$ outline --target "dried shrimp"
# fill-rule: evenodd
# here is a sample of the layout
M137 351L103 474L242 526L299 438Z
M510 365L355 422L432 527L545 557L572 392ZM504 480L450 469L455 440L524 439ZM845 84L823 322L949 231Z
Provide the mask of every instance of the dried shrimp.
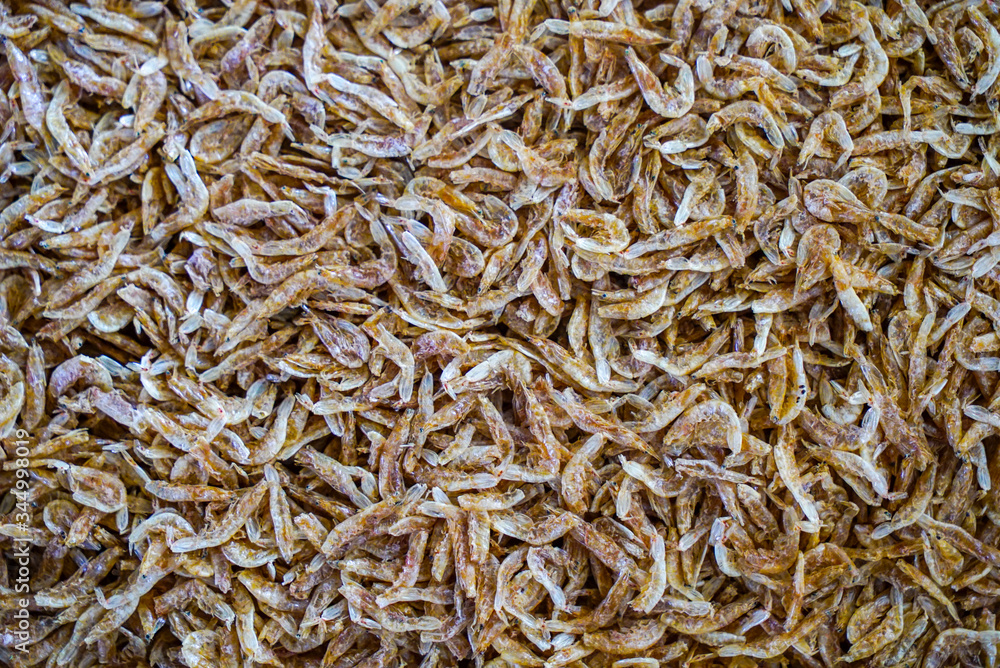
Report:
M991 0L168 0L0 0L0 663L5 666L286 667L507 666L602 668L673 666L997 666L1000 625L1000 6Z

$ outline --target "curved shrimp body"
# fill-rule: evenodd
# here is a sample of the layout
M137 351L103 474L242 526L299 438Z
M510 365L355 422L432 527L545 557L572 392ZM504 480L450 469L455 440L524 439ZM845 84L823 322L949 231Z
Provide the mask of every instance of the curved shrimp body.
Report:
M679 74L676 80L675 91L672 95L666 92L666 84L661 84L659 80L647 66L640 61L634 49L630 47L626 49L626 59L646 102L653 111L666 118L678 118L688 113L694 104L694 77L691 68L682 59L661 52L660 58L667 64L679 69Z
M555 19L548 19L543 24L548 30L556 34L643 46L656 45L668 41L667 36L653 30L630 26L625 24L594 20L575 20L567 21Z
M749 123L761 129L772 146L780 150L784 148L785 142L781 130L770 111L760 103L746 100L733 103L712 115L707 123L706 132L710 135L720 130L739 122Z
M800 68L796 73L801 79L825 87L835 87L844 86L852 77L856 63L861 58L861 49L855 48L849 53L843 54L841 62L832 57L822 56L813 56L800 62ZM806 69L810 66L816 67L822 65L825 70L832 72L825 75L818 74L812 69Z
M699 82L707 93L713 97L724 100L737 99L750 91L755 90L765 81L761 78L753 77L740 77L725 79L716 77L712 58L706 55L699 55L696 61L696 71Z
M994 21L990 21L977 7L973 6L968 9L968 16L972 24L987 41L988 51L990 55L988 65L984 69L972 90L973 96L983 95L994 88L1000 74L1000 31L996 26Z
M797 86L791 78L773 66L765 59L748 57L739 55L715 57L716 64L760 78L782 91L791 94L796 92Z
M514 49L515 54L524 62L531 74L545 90L548 95L557 98L567 98L567 87L566 80L549 57L531 46L517 45Z
M830 104L831 108L838 108L852 104L870 95L885 81L889 71L889 59L870 24L866 24L860 35L864 45L864 53L866 60L866 65L865 69L855 82L847 85L839 90L831 97Z
M823 141L831 141L839 147L840 155L836 164L837 169L844 165L850 157L854 149L854 142L842 116L834 111L827 111L814 119L803 143L798 159L798 165L808 165L809 160L815 155L826 158L834 157L835 153L823 147Z
M952 104L956 104L961 100L962 92L958 87L941 77L935 76L912 76L899 87L899 96L904 118L904 125L903 129L909 131L912 124L912 109L911 100L912 92L918 87L932 94L943 98Z
M60 145L62 149L73 163L85 176L89 176L93 168L88 154L67 123L63 111L63 107L68 104L70 91L68 82L63 81L56 88L46 110L45 117L46 123L53 137Z
M794 72L797 68L798 58L794 44L791 38L781 27L773 24L766 24L757 27L750 33L745 44L750 54L756 58L762 58L772 45L776 48L776 54L781 64L781 69L786 73Z
M928 34L933 33L936 39L934 46L937 54L948 70L956 84L964 91L970 91L971 83L966 72L961 52L955 38L956 29L957 25L967 10L974 9L979 3L975 0L964 0L941 9L935 13L931 23L931 30Z
M39 134L43 134L47 105L44 94L35 69L26 55L9 39L3 39L6 50L7 60L12 74L19 85L19 91L22 108L26 120Z

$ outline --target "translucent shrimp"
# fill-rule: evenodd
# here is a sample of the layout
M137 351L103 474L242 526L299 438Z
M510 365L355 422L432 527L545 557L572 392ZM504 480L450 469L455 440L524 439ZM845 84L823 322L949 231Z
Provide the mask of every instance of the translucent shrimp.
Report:
M74 5L70 8L74 13L85 17L106 28L135 38L149 44L156 45L159 40L157 35L151 30L135 19L125 14L81 5Z
M562 494L568 508L573 512L582 516L588 508L588 469L589 463L601 450L606 439L600 434L594 434L587 439L573 454L563 470L562 479Z
M924 668L939 668L947 663L950 657L960 648L975 643L979 643L984 647L995 646L1000 640L1000 631L988 630L977 631L964 628L950 628L939 633L926 651L923 664Z
M673 95L666 93L666 87L638 57L633 48L629 47L626 50L626 60L649 107L658 114L666 118L680 118L689 112L694 103L694 77L691 67L682 60L671 55L661 53L660 57L663 62L680 70L674 87L675 91Z
M604 214L581 209L570 209L563 214L562 220L568 223L574 223L581 227L587 227L595 231L589 236L583 236L568 225L564 226L566 237L574 243L580 249L596 253L616 253L624 250L629 246L631 239L629 233L622 220L611 214Z
M700 54L695 62L695 69L699 81L707 93L713 97L724 100L736 99L746 93L759 87L763 82L761 78L745 77L737 77L726 79L716 77L714 67L714 61L711 57Z
M219 91L215 98L210 102L201 106L185 119L186 127L232 112L257 114L269 123L280 124L286 123L286 119L284 114L266 103L255 95L242 91Z
M572 181L575 175L573 170L555 160L548 160L544 158L533 148L526 146L522 138L511 131L501 130L498 135L499 139L509 146L514 152L520 164L521 169L526 176L540 185L549 187L559 186Z
M773 66L765 59L748 57L739 55L715 57L715 64L722 66L757 77L784 92L793 94L797 88L796 83L788 76Z
M743 427L738 416L732 406L720 400L708 400L696 404L674 421L663 440L664 447L676 446L686 444L690 438L696 437L707 442L724 442L735 454L742 450L742 437Z
M830 140L840 148L839 155L834 169L840 169L849 159L854 149L854 142L841 114L831 111L827 111L815 118L812 123L800 150L798 161L798 165L808 165L810 159L815 155L828 158L834 157L835 153L826 149L822 145L824 141Z
M918 87L933 94L944 98L953 104L960 101L962 93L959 88L942 77L920 76L912 76L899 87L899 97L903 111L904 121L903 130L910 131L912 124L912 111L911 98L913 90Z
M545 28L554 34L622 43L639 46L655 45L668 41L666 36L656 31L617 23L594 20L578 20L568 21L556 19L547 19L544 23Z
M807 210L819 219L829 222L863 222L876 223L904 236L927 243L933 242L939 235L937 228L923 225L898 214L888 213L877 213L871 210L843 185L827 179L821 179L809 182L804 191L804 200Z
M629 430L620 425L587 410L585 406L579 403L573 391L568 389L561 393L553 391L550 395L553 401L569 414L571 418L578 427L589 432L603 435L622 446L651 454L654 454L649 445Z
M927 143L932 144L945 139L945 134L938 130L926 130L916 131L894 130L885 132L870 134L860 138L855 142L853 151L854 155L864 156L904 146L909 146L921 143Z
M777 442L773 447L772 451L778 472L786 487L796 500L809 522L802 525L803 530L813 533L820 529L820 518L814 500L804 489L798 470L792 446L792 429L786 426L782 428Z
M172 68L183 81L195 85L209 100L213 100L219 93L218 85L203 71L195 58L188 41L188 31L186 22L169 20L166 25L165 32L165 41L167 45L167 52Z
M745 45L752 56L762 59L773 44L777 48L775 52L779 59L783 71L787 73L794 72L797 68L797 55L794 44L786 32L779 26L772 24L763 24L754 29L747 38Z
M662 598L666 590L667 584L665 546L663 538L657 533L653 539L649 554L651 562L649 580L641 589L638 596L632 602L632 607L639 612L649 614Z
M196 537L185 537L173 542L170 548L175 552L187 552L222 545L234 536L246 523L257 508L268 490L266 481L261 481L240 496L221 520L217 524Z
M885 619L866 635L852 640L851 650L843 657L843 661L856 661L872 655L896 640L904 631L904 610L901 590L893 588L892 593L892 605L890 614ZM901 564L910 565L900 562Z
M691 176L690 182L687 187L674 215L674 225L680 227L686 224L697 206L712 195L718 196L718 182L716 173L711 169L704 169ZM708 219L716 216L709 215ZM705 215L698 218L704 219Z
M9 39L3 39L10 71L18 83L22 110L29 125L39 133L44 136L45 114L48 106L34 66L24 53Z
M719 655L724 657L733 656L747 656L764 659L776 657L784 652L793 645L811 634L826 620L827 612L814 612L791 630L765 639L742 645L725 645L718 650Z
M843 47L839 50L842 58L839 62L831 57L825 60L815 57L800 62L800 69L795 73L806 81L825 87L841 87L848 83L853 75L855 66L861 55L861 50L856 48L846 53ZM818 74L811 69L806 69L807 64L814 66L831 61L831 69L836 68L832 73L824 75Z
M67 59L59 64L68 77L77 85L88 92L105 97L118 98L123 97L127 86L117 78L101 75L94 68L87 64L73 59Z
M527 67L532 76L545 90L550 97L565 99L567 95L567 87L565 79L556 66L548 56L534 48L522 45L514 46L514 52Z
M913 524L926 512L933 494L937 466L937 462L932 462L929 467L922 472L906 502L898 509L891 520L877 526L872 532L872 538L881 539L900 529Z
M836 109L858 101L871 94L880 86L887 76L889 71L889 60L870 23L866 24L860 35L861 39L864 44L864 52L867 63L866 68L856 81L843 87L832 96L830 102L831 107Z
M664 636L668 626L658 618L634 623L617 630L600 631L584 634L584 641L589 646L610 654L627 653L637 653L648 649L657 643Z
M412 353L407 346L385 329L380 323L376 328L375 337L384 350L387 357L400 367L399 397L404 401L409 401L412 394L415 365Z
M750 101L738 101L713 114L709 119L706 130L710 135L737 122L745 122L756 126L764 132L767 139L775 148L780 149L784 148L785 142L780 129L772 115L764 106L759 103Z

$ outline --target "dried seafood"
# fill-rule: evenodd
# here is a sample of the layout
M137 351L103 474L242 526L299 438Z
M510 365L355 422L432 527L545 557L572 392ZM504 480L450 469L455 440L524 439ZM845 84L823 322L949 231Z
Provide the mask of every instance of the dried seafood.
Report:
M0 482L0 663L11 666L511 666L618 668L667 665L996 666L1000 593L1000 12L987 0L783 0L419 1L151 0L0 2L0 425L5 457Z

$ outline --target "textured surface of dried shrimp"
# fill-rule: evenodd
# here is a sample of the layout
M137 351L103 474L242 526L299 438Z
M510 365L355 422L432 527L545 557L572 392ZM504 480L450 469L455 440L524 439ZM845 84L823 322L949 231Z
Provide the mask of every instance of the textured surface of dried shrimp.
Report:
M7 666L372 667L391 666L897 666L997 666L1000 598L1000 148L998 5L988 0L680 0L662 3L639 0L363 0L87 1L0 2L0 422L5 456L0 478L0 663Z

